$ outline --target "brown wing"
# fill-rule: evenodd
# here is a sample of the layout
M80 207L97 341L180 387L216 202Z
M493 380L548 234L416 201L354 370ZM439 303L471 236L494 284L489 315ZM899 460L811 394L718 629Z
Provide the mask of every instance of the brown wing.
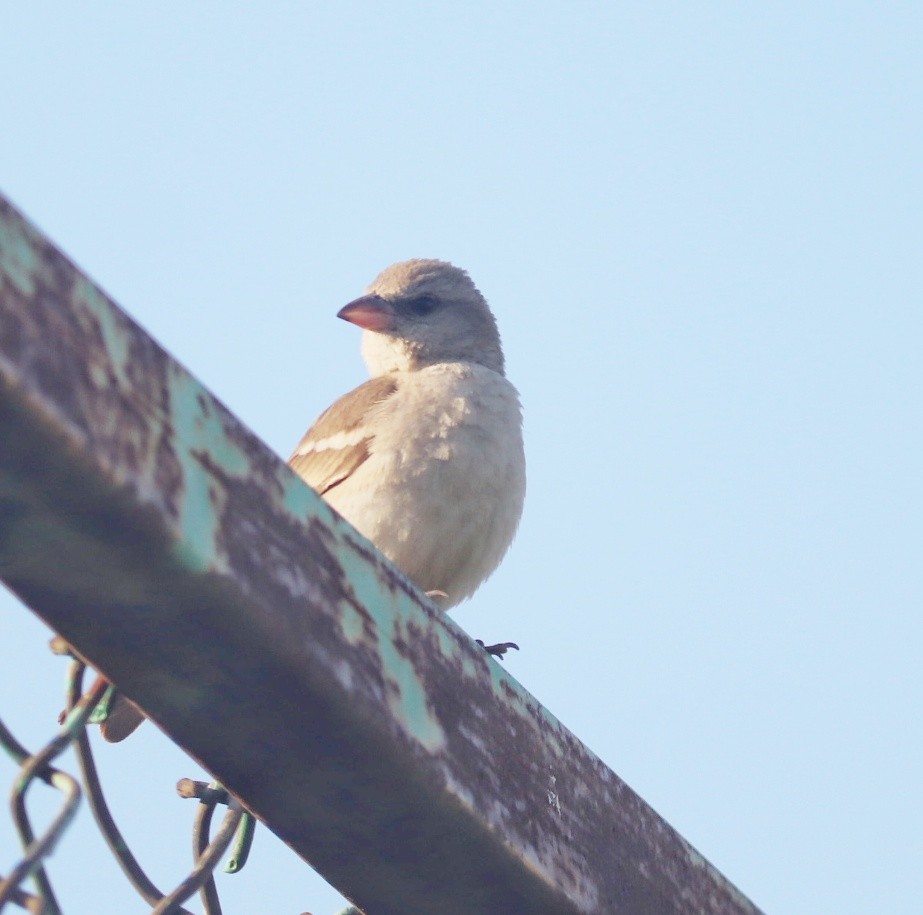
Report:
M368 428L366 419L370 410L394 394L398 386L395 378L384 376L371 379L337 400L321 415L304 436L287 463L310 485L322 495L349 477L368 457L370 444L374 435Z
M101 734L106 741L112 743L120 742L126 738L145 720L142 712L121 693L117 693L106 720L100 724Z

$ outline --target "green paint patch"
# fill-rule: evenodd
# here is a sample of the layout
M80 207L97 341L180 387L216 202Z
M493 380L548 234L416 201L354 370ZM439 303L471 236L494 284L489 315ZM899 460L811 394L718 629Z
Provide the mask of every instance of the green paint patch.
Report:
M278 474L282 490L282 504L291 516L304 520L316 517L321 511L326 511L327 516L324 520L329 524L333 522L333 512L308 485L292 472L286 472Z
M447 625L436 625L435 630L440 652L445 657L455 662L461 662L462 672L466 678L473 678L477 676L480 666L467 652L458 652L458 642Z
M186 568L196 572L223 570L223 558L219 554L217 543L223 507L222 493L215 485L209 465L219 467L230 476L243 477L250 471L246 453L229 440L222 422L212 406L212 399L204 387L182 369L171 366L167 381L169 400L169 421L174 433L174 451L182 470L183 485L179 510L179 538L173 552Z
M355 645L361 642L364 636L363 616L349 603L345 601L341 601L339 607L340 614L339 618L339 622L345 638L352 644Z
M127 388L129 384L127 373L130 355L130 337L115 310L103 293L84 276L78 275L75 280L74 297L79 303L96 317L109 362L116 374L121 385Z
M40 271L40 264L35 250L40 244L40 237L31 238L25 233L23 225L14 213L0 211L0 273L5 274L21 293L30 297L36 293L34 278Z
M446 738L441 725L428 704L425 688L409 659L399 652L396 643L399 631L407 631L407 623L417 615L416 608L407 596L398 592L385 599L373 566L365 562L353 560L344 566L358 601L367 609L374 619L377 636L377 648L385 679L391 686L387 698L389 708L408 734L416 740L431 754L445 747Z

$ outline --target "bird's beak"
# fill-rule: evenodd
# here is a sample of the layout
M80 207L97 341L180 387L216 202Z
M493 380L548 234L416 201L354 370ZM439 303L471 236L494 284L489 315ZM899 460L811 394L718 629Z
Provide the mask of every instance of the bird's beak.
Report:
M392 330L396 322L396 313L390 302L374 293L354 300L339 310L337 316L364 329L378 332Z

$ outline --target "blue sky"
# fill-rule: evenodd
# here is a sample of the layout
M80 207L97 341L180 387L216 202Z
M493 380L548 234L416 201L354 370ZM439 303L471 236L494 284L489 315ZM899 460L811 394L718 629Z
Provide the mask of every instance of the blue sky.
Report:
M76 4L11 6L0 15L0 189L283 457L320 410L364 377L357 331L334 316L387 263L413 256L446 258L466 268L494 306L525 411L530 490L520 535L499 573L454 616L473 635L523 646L507 663L513 674L743 891L769 913L912 913L923 895L919 724L921 713L921 223L921 8L911 3L263 3ZM120 820L160 884L177 882L187 866L191 810L171 786L197 769L149 724L130 743L100 750L100 764ZM0 594L1 714L26 743L42 742L53 730L64 671L46 651L43 627L7 593ZM264 829L245 871L219 881L226 912L334 912L340 898ZM146 912L109 860L86 813L52 858L51 873L68 912ZM12 826L0 823L0 872L16 857Z

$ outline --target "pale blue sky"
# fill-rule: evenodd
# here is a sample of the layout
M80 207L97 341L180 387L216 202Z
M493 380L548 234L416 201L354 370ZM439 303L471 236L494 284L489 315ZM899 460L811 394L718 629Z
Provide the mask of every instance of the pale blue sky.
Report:
M364 377L357 331L334 316L386 264L411 256L445 257L468 269L494 307L525 408L530 490L520 534L502 570L454 617L475 636L519 641L510 671L741 889L772 915L916 913L923 894L921 768L921 305L921 8L915 3L200 3L116 4L7 4L0 18L0 189L283 457L322 408ZM187 868L191 806L173 797L173 782L197 770L149 724L129 743L99 752L118 816L161 884L176 882ZM32 745L53 731L63 672L32 615L0 593L1 714ZM250 865L219 883L226 912L333 913L339 898L264 829ZM108 860L86 812L52 859L51 873L68 913L147 911ZM0 873L16 858L12 825L0 819Z

